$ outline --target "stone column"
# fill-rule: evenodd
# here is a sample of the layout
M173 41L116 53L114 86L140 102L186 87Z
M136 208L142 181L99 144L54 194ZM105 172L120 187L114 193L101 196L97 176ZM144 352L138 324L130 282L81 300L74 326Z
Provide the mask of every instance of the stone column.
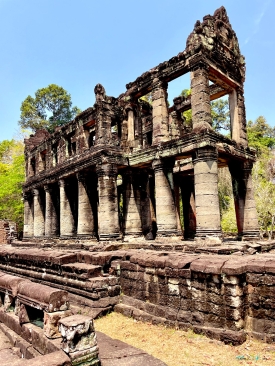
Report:
M143 170L140 175L140 181L141 189L140 193L141 207L141 212L142 230L146 240L150 240L154 239L153 226L153 222L156 223L156 219L153 205L151 200L150 193L149 175L147 171Z
M75 232L74 223L74 219L72 211L69 200L67 196L66 189L66 183L64 179L60 179L59 181L60 195L60 236L63 237L69 237L74 236Z
M24 224L23 235L24 239L32 238L33 236L34 227L33 226L33 197L31 194L27 193L25 193L24 196Z
M128 106L127 111L128 117L128 121L127 125L128 129L128 142L133 142L135 139L135 121L134 112L132 106Z
M129 170L124 173L123 180L125 189L124 196L124 207L125 229L125 236L129 235L134 237L138 236L142 236L142 222L141 203L140 184L139 179L140 181L139 173Z
M239 239L259 239L259 230L258 217L254 198L254 194L252 182L252 171L253 163L248 161L249 162L241 163L232 162L229 167L232 178L233 190L235 205L236 218L238 230L238 235Z
M56 210L56 206L54 205L54 201L53 197L54 193L52 187L46 185L44 186L45 194L45 236L48 237L55 237L59 235L59 231L58 214Z
M152 93L152 103L153 111L152 109L153 125L153 130L152 145L155 145L161 142L169 141L169 123L168 125L169 117L168 111L167 92L167 83L156 79L154 81L154 85Z
M100 240L112 240L117 238L120 236L119 223L118 210L117 189L116 180L117 172L117 168L115 165L108 163L105 163L97 165L96 170L98 178L98 195L99 199L98 214L98 232Z
M179 176L178 178L175 174L174 179L174 189L175 205L176 211L177 227L178 235L181 236L182 234L182 227L180 217L180 206L181 194L180 189Z
M41 193L38 189L34 189L33 192L33 200L34 220L33 218L34 224L33 226L34 230L34 237L44 237L45 231L44 211L43 203L41 195Z
M78 184L78 213L77 236L91 236L95 238L94 216L91 203L89 198L87 185L86 178L84 174L77 174Z
M241 144L247 147L248 143L247 141L246 120L246 116L244 99L243 92L241 89L233 90L229 95L230 118L231 122L231 133L232 139Z
M217 152L215 148L211 147L197 149L195 153L195 157L193 158L194 170L195 194L196 210L196 220L197 222L196 237L200 237L213 236L220 237L221 235L220 210L218 192L218 175Z
M158 232L157 230L157 235L162 235L166 236L177 235L177 221L174 198L173 195L173 184L172 163L165 166L163 162L159 160L155 160L152 165L155 173L155 190L156 212L156 217Z
M184 227L184 238L187 239L193 239L195 235L196 231L196 221L194 189L194 180L190 177L184 177L184 182L181 186L182 202L183 207Z
M202 130L208 129L212 129L212 122L210 102L209 84L209 80L208 65L200 64L195 66L191 72L191 100L192 116L193 130L198 132Z
M183 132L183 125L184 121L181 116L181 113L177 112L178 111L174 111L169 114L169 132L170 138L171 140L180 138L182 136Z

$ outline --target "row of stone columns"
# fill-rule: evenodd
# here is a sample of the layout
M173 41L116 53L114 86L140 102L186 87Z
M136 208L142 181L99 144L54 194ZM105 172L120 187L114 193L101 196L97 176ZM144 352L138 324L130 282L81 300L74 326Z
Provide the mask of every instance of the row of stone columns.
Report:
M158 236L174 236L181 235L182 231L180 219L180 199L182 199L185 238L190 238L196 233L196 237L221 236L221 228L218 189L218 174L217 153L214 147L198 148L193 156L194 172L194 183L192 178L185 177L181 180L175 179L172 172L173 161L156 159L152 164L154 175L154 187L150 187L148 173L137 169L129 169L123 172L123 229L125 236L140 237L144 235L151 240L155 222ZM45 185L43 189L33 189L31 198L25 195L25 216L24 237L55 237L68 238L77 236L84 238L94 238L98 236L99 240L114 240L120 236L119 207L117 188L117 166L107 163L96 166L96 172L97 178L90 180L83 174L77 174L78 191L70 192L70 186L63 178L58 182L59 192L57 186ZM235 201L237 224L240 236L258 236L257 214L253 194L251 175L252 164L235 163L230 165ZM77 200L72 200L72 195L77 195Z

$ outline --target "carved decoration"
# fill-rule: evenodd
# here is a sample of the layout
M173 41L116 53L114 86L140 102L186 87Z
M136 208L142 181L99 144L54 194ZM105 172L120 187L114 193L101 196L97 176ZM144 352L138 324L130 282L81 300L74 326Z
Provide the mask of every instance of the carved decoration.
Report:
M99 101L105 100L106 96L105 88L100 84L97 84L94 89L94 91L96 98L96 102L101 102Z
M202 50L210 54L216 52L222 55L227 59L234 63L238 67L243 79L245 78L245 58L240 52L238 40L236 35L229 21L225 8L223 6L216 10L213 16L209 15L205 16L202 23L198 20L195 24L194 31L188 36L186 47L186 53L190 55L194 54Z

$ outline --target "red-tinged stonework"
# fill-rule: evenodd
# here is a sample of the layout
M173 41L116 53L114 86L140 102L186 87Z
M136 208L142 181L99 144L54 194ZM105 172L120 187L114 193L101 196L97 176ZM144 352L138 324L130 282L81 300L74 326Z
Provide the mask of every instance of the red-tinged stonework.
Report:
M15 239L17 238L17 225L16 223L9 220L0 220L0 245L2 244L6 244L10 243Z
M273 296L275 292L275 241L259 241L259 230L252 185L251 173L256 152L248 147L244 98L245 62L225 10L222 6L212 16L208 15L196 23L193 31L187 39L186 48L177 55L144 73L126 86L126 91L116 98L107 96L103 85L97 84L94 89L96 102L66 125L59 128L52 134L41 130L25 141L26 182L23 187L24 201L24 239L0 246L0 330L9 336L25 359L33 359L30 364L42 363L56 365L101 364L116 364L114 348L122 347L119 364L127 364L126 355L133 351L103 335L96 336L92 319L114 310L136 319L195 332L234 345L244 342L248 336L272 343L275 338L275 317ZM231 175L239 240L224 240L221 228L218 189L218 169L227 166ZM231 127L231 137L227 138L212 129L210 102L226 94L229 98ZM191 96L178 96L170 108L167 101L167 83L187 73L190 74ZM137 352L135 364L140 365L141 359L151 365L163 365L161 361ZM192 125L187 125L182 113L190 109L192 114ZM8 226L6 221L0 228L0 239L6 235ZM151 94L151 103L139 98ZM40 328L34 324L35 318L42 319Z
M222 239L218 193L218 168L227 166L230 171L234 188L238 237L246 239L257 238L259 231L250 173L256 156L253 150L248 147L244 98L245 62L239 48L238 40L232 28L225 10L222 6L214 14L205 16L202 22L197 21L193 30L187 39L186 48L177 55L151 69L126 85L126 91L118 97L109 97L100 83L94 89L96 102L69 123L59 128L52 134L41 130L25 141L26 173L26 182L24 186L25 213L24 224L24 240L74 240L90 242L143 237L148 240L170 236L203 239L213 238ZM210 106L211 101L225 95L229 96L231 129L231 137L227 138L213 130ZM168 107L167 94L168 83L188 72L190 76L191 97L176 97L172 106ZM187 125L181 113L191 109L193 125ZM151 104L140 98L151 92ZM179 218L183 216L179 210L183 211L184 220L183 227Z

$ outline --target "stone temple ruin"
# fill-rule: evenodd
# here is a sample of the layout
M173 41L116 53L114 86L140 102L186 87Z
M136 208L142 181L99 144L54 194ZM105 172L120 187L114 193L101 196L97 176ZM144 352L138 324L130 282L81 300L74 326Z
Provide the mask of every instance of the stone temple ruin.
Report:
M250 174L256 154L247 145L246 124L243 84L245 79L245 62L225 10L222 6L212 15L205 16L202 22L198 21L189 37L184 51L144 73L133 82L126 85L126 91L117 98L107 96L103 85L97 84L95 88L96 103L66 125L56 129L53 135L41 130L26 140L26 182L24 186L24 240L0 247L0 294L3 305L0 309L0 321L8 326L30 345L20 350L23 355L29 350L29 358L59 351L61 347L75 366L86 360L98 364L98 350L91 318L114 310L136 319L197 332L227 343L240 344L249 336L269 342L275 339L275 319L273 295L275 290L274 242L261 242ZM232 179L239 241L224 243L221 230L218 188L218 168L228 166ZM212 130L210 101L225 95L229 96L231 128L231 139ZM167 86L169 82L189 72L191 77L191 95L186 98L181 96L174 99L174 104L169 107L167 101ZM43 312L44 326L42 333L31 322L33 307ZM73 311L79 305L89 313L88 318L76 316ZM192 110L192 126L186 124L181 112ZM68 329L82 329L75 339L68 334ZM153 96L151 104L139 98L149 93ZM109 364L104 362L99 346L99 356L103 366ZM53 307L51 296L60 302ZM13 303L16 312L7 314Z
M26 182L24 186L25 212L24 239L51 239L112 240L128 236L150 239L158 237L183 236L188 238L222 237L218 193L218 167L229 166L233 181L239 237L258 238L259 231L251 181L251 171L255 158L254 151L249 148L247 142L243 84L245 79L245 61L240 52L237 37L230 24L224 8L220 8L213 16L205 16L202 23L198 21L189 37L184 51L144 73L133 82L126 85L126 91L117 98L107 96L103 85L97 84L95 90L96 104L80 114L70 123L59 128L51 135L45 131L39 131L26 141ZM215 132L211 126L210 101L229 94L231 125L231 139L227 138ZM175 97L173 106L167 107L167 83L189 72L191 79L191 97ZM192 109L192 126L186 126L182 117L182 112ZM152 92L152 105L139 98ZM180 207L183 207L184 229L180 222Z

